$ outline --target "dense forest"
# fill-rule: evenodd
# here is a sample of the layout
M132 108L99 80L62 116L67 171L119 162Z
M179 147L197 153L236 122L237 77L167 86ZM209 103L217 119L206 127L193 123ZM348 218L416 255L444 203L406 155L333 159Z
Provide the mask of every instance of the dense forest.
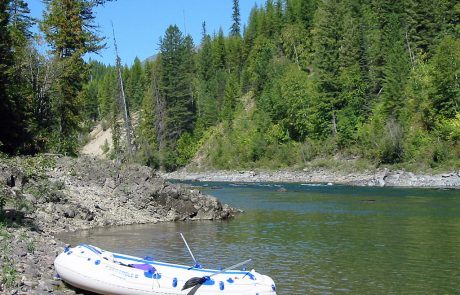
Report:
M374 165L391 164L418 170L437 168L448 169L460 166L460 3L452 0L404 0L398 1L378 0L269 0L261 7L254 7L244 27L241 22L238 0L233 0L232 27L209 33L204 22L201 39L196 43L172 24L160 39L159 54L145 61L135 59L132 66L104 65L98 62L84 63L83 54L99 51L102 39L94 33L92 9L106 1L74 0L46 0L47 10L39 26L52 49L48 56L38 53L36 41L29 29L33 21L23 0L7 0L0 3L0 77L1 113L0 149L7 154L54 152L76 155L91 129L98 123L112 130L114 140L103 147L110 157L123 161L137 161L160 169L173 170L187 164L196 156L209 169L301 167L316 159L362 159ZM70 14L74 16L70 23L62 16Z

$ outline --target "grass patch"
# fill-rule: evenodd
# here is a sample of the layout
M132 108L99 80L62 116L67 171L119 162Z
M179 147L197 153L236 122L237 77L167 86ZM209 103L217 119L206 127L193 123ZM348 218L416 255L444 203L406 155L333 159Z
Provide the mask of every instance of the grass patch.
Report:
M2 276L1 280L5 287L9 288L14 287L17 285L17 280L18 274L13 262L10 258L6 257L4 257L4 259L1 272Z
M46 179L42 179L27 187L25 191L46 202L59 202L65 199L66 197L62 191L65 187L64 182L60 181L50 181Z

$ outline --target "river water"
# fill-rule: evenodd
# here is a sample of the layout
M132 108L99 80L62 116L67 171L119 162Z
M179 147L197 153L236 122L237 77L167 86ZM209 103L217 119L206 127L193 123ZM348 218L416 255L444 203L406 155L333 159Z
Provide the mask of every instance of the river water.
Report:
M197 260L206 268L226 267L252 257L253 261L247 266L272 277L277 284L278 294L290 295L317 294L460 294L460 191L445 190L383 188L372 188L307 184L243 184L221 183L191 183L202 186L201 190L217 197L223 202L246 211L231 221L213 222L187 222L129 226L98 229L62 235L61 239L71 244L88 243L113 251L142 257L148 255L158 260L189 265L194 264L178 233L184 234ZM277 192L280 187L286 188L287 192Z

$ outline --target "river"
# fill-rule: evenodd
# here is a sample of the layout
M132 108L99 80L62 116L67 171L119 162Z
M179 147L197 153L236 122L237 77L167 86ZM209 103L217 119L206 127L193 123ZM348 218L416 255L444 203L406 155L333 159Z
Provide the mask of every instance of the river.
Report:
M229 221L215 222L185 222L127 226L98 229L61 235L61 239L71 244L88 243L113 251L142 257L148 255L163 261L192 265L192 260L178 233L184 234L197 260L206 268L226 267L252 257L253 262L247 266L272 277L277 284L277 294L283 295L326 294L460 294L460 190L374 188L313 184L277 184L191 183L200 187L203 192L216 196L224 203L242 209L246 212ZM288 191L279 192L281 187Z

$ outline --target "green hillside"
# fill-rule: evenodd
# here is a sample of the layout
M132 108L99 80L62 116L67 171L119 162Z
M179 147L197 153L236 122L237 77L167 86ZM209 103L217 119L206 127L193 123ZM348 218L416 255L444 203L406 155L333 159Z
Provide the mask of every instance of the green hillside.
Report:
M263 7L254 7L246 26L241 26L238 0L233 0L233 26L209 33L204 22L201 40L194 40L181 32L176 25L171 25L160 40L160 51L155 59L142 62L137 58L131 67L121 68L129 110L141 114L135 132L135 155L128 154L122 141L123 126L117 123L120 116L117 68L91 62L91 80L86 78L78 93L80 110L78 114L79 134L87 132L97 120L113 127L114 149L110 152L114 158L137 161L160 169L173 170L192 162L204 169L266 168L301 167L317 163L334 166L334 161L352 159L356 167L362 166L394 165L415 171L452 169L460 167L460 3L450 0L415 1L307 0L268 0ZM81 134L77 141L64 145L48 140L40 146L33 146L34 150L74 151L83 140ZM20 145L26 153L32 149L26 145L30 138L7 145L9 138L2 134L3 150L9 153ZM56 133L56 124L31 130L31 138L42 138L42 132ZM62 89L67 84L58 83Z

